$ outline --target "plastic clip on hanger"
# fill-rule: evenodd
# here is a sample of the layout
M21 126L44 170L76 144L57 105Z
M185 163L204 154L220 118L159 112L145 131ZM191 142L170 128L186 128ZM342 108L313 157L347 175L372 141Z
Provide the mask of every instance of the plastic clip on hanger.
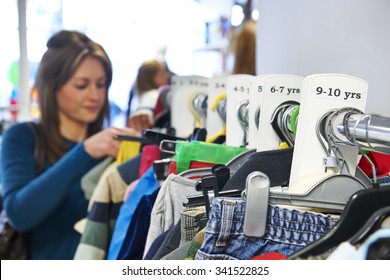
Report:
M262 237L265 233L266 227L268 206L268 202L270 186L270 180L264 173L257 171L251 173L247 176L245 192L242 194L243 198L246 202L245 214L244 219L244 226L243 231L246 236L253 237Z

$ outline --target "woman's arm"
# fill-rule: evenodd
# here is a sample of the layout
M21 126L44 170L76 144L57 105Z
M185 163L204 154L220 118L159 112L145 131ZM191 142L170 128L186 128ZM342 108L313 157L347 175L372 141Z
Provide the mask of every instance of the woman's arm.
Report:
M83 143L79 143L57 162L52 166L47 166L42 174L37 177L36 170L36 165L34 157L34 138L31 130L27 123L21 123L9 128L5 133L2 140L1 159L3 205L12 224L17 230L24 231L30 230L37 226L53 213L63 200L70 186L74 185L74 182L81 179L84 174L97 163L84 149Z

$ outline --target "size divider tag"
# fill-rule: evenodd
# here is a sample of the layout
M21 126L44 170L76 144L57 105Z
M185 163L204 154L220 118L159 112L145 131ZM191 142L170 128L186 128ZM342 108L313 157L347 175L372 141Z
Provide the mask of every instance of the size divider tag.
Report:
M338 166L336 157L324 157L323 160L324 166L329 167L336 167Z
M218 113L217 108L218 103L227 98L226 88L227 86L227 75L223 76L220 76L209 78L208 95L207 118L206 124L207 134L207 138L210 139L217 137L222 133L226 134L225 123Z
M176 136L186 138L191 135L196 125L196 121L195 117L190 108L191 104L191 98L200 93L207 93L208 87L208 82L209 78L200 76L172 76L171 89L172 92L171 97L171 125L176 131Z
M359 78L342 74L318 74L308 76L304 79L299 116L298 120L290 179L290 189L293 189L294 183L301 177L316 173L324 173L326 168L323 159L328 156L321 145L316 133L318 120L325 114L332 110L350 107L355 108L363 112L365 111L368 90L368 86L367 82ZM358 148L351 146L341 147L345 162L354 176L358 159Z
M236 74L234 75L229 75L227 78L227 98L226 139L226 145L231 146L237 146L235 147L243 146L244 142L244 131L239 121L238 114L238 109L241 103L246 100L249 102L250 81L255 76L246 74Z
M260 115L260 111L262 106L261 101L262 103L262 96L265 78L272 75L260 75L253 78L250 83L249 104L249 121L248 144L248 149L257 149L258 133L258 128Z
M304 78L299 76L284 74L280 75L271 75L264 78L263 85L263 91L261 97L261 106L257 145L257 151L264 151L277 149L282 142L270 123L276 109L284 102L291 101L300 102L303 82Z

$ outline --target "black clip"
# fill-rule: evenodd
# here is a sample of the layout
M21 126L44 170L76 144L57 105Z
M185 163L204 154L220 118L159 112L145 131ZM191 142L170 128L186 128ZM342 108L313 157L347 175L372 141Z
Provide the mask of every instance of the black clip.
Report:
M217 179L215 175L216 174L206 174L208 175L203 175L201 179L196 185L196 190L198 191L202 191L203 196L206 209L207 218L211 209L210 204L209 191L213 190L214 196L216 198L219 194Z
M225 185L230 178L230 168L227 166L223 164L217 164L211 167L211 172L216 176L218 189L219 192L222 191Z

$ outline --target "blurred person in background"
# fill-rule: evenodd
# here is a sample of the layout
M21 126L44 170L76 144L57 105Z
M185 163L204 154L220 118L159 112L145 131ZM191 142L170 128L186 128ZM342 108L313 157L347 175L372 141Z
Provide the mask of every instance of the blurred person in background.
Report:
M127 126L135 129L139 131L153 127L153 111L160 93L159 88L167 85L170 83L171 73L167 67L166 63L157 59L151 59L142 63L138 70L136 81L131 90L128 103L127 117L128 115Z

